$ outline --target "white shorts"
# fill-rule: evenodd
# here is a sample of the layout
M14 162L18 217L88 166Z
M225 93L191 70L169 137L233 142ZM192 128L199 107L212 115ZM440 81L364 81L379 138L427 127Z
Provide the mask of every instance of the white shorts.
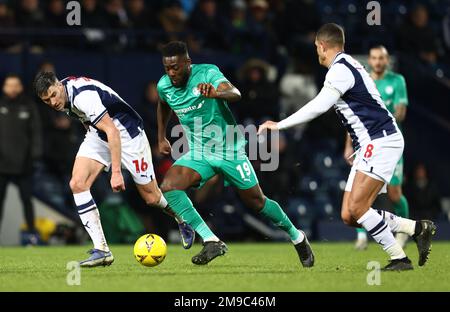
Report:
M121 161L122 167L128 170L131 174L135 183L141 185L149 184L155 177L150 146L144 131L142 131L139 135L132 139L127 140L121 139L121 152L122 150ZM111 155L108 143L100 139L97 134L88 131L83 142L81 144L76 157L86 157L97 161L105 165L105 171L109 171L111 164Z
M345 191L351 191L356 171L359 171L373 178L384 182L384 186L379 193L386 193L386 188L393 175L397 164L402 155L404 147L404 140L402 134L400 132L376 139L365 144L356 152L355 158L346 184Z

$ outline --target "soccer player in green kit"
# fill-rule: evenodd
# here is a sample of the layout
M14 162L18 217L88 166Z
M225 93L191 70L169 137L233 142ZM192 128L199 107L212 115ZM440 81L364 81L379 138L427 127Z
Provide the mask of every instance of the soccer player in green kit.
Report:
M288 234L298 254L301 264L306 268L314 265L314 255L305 234L294 226L277 202L266 197L261 190L254 170L245 153L244 147L246 142L241 133L231 144L225 137L230 127L236 127L236 123L227 103L239 101L241 97L239 90L231 84L215 65L207 64L192 64L185 42L175 41L169 43L162 48L162 60L166 74L159 81L157 87L160 98L157 115L158 123L158 142L160 152L167 155L171 154L171 146L166 137L166 129L172 110L177 115L186 135L189 145L189 151L178 159L167 172L161 185L161 189L174 211L200 235L203 241L203 249L191 259L194 264L202 265L227 252L227 247L209 228L194 207L185 191L191 187L200 187L216 174L222 174L226 182L234 187L244 204L263 215ZM211 134L207 127L220 130L221 134ZM216 145L216 149L207 150L212 138Z
M388 109L393 115L400 128L405 116L408 103L406 86L405 81L403 76L388 69L389 63L389 55L387 49L381 45L370 48L368 62L371 69L370 75L374 81L383 101ZM394 213L400 217L409 218L409 212L408 201L402 193L403 173L403 158L401 158L397 164L394 174L387 188L387 193L390 201L393 203ZM362 250L367 248L367 236L366 231L362 228L357 228L357 237L355 249ZM348 157L353 154L353 150L350 137L347 137L346 148L344 154L347 160L351 163L352 159ZM396 233L396 239L403 248L408 239L408 235L403 233Z

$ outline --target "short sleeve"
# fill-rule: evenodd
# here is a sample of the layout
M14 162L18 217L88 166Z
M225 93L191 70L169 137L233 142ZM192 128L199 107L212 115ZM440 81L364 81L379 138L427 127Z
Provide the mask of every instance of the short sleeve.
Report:
M107 113L107 109L103 104L97 92L92 90L83 91L76 96L74 100L74 106L78 109L84 113L91 123L93 125L99 122L102 117Z
M162 84L162 80L160 80L157 85L157 90L159 97L162 101L167 102L167 100L164 93Z
M337 90L342 97L343 94L354 86L355 80L353 75L349 68L348 68L343 64L336 64L331 67L326 75L325 79L324 86L330 88Z
M206 82L209 83L210 83L216 88L223 82L229 82L228 80L219 69L217 66L211 66L211 67L207 69L206 76Z
M406 85L404 77L402 75L398 75L396 81L396 86L394 100L393 99L394 106L397 105L408 105L408 102Z

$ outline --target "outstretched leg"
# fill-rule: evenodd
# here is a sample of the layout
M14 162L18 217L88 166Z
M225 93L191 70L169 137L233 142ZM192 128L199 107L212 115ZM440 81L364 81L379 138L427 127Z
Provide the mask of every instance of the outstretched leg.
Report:
M264 195L258 183L254 187L247 189L237 189L239 196L246 206L251 208L273 222L276 226L288 234L298 253L301 262L304 267L312 267L314 264L314 255L307 239L303 232L298 230L293 224L277 202L266 197Z
M202 238L204 247L200 252L191 259L194 264L203 265L208 263L218 256L225 254L227 251L227 247L211 230L196 210L191 201L185 192L188 188L199 184L201 180L200 174L188 167L175 165L170 168L165 177L161 186L161 189L171 208L179 217L193 228L199 235Z
M114 260L113 256L109 249L106 239L104 235L97 206L90 192L90 188L100 172L104 169L104 165L97 161L86 157L76 157L74 165L70 185L81 221L89 235L94 245L94 249L88 252L92 255L87 260L79 262L81 267L92 267L100 265L110 265Z
M173 211L168 202L157 185L156 180L152 180L152 181L144 185L140 184L136 184L137 189L141 196L143 198L147 205L154 206L159 208L165 213L173 218L177 221L181 237L182 243L184 249L189 249L192 245L195 239L195 230Z
M384 269L391 270L403 270L412 269L411 263L401 247L395 239L388 224L384 221L383 217L379 214L374 209L370 208L379 192L385 183L362 172L357 171L355 175L352 188L349 194L344 197L347 201L343 203L343 208L346 204L346 211L350 213L351 219L343 220L348 224L353 223L356 219L358 224L365 228L369 234L373 237L375 241L381 245L391 258L391 263Z

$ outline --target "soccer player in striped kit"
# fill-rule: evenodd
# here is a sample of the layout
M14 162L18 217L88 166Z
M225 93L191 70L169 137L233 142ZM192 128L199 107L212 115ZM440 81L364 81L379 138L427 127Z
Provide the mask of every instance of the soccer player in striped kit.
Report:
M90 192L91 186L102 171L111 171L111 187L114 192L119 192L125 190L125 185L121 170L121 166L127 169L130 173L142 198L148 205L157 206L177 220L184 248L189 249L193 242L195 233L191 227L173 213L156 182L152 161L151 150L144 130L143 121L133 108L127 103L111 88L98 81L84 77L69 77L59 81L53 72L41 72L36 76L34 84L36 92L43 102L56 110L65 112L69 115L80 120L87 130L86 136L79 149L74 164L70 185L80 218L95 247L89 251L89 258L80 262L80 267L92 267L110 265L114 260L104 235L97 206Z
M406 113L408 102L405 80L403 76L388 69L389 61L390 60L388 50L383 46L376 46L370 49L369 54L368 62L371 69L370 76L374 81L386 107L394 117L400 129ZM409 208L407 198L402 194L403 174L403 157L401 157L395 168L393 176L387 187L387 195L393 206L394 213L400 217L409 218ZM359 250L363 250L367 248L367 236L366 231L362 228L357 228L357 238L355 248ZM350 136L347 136L345 151L344 156L349 164L352 165L353 160L351 156L354 152ZM395 236L400 245L404 247L409 237L407 234L398 232Z
M343 198L341 216L345 224L355 227L363 227L386 252L390 258L389 264L383 270L411 270L413 266L400 245L394 238L393 233L401 232L413 237L416 242L419 253L419 266L424 265L430 252L431 240L436 228L432 222L426 220L416 221L400 217L385 211L373 209L372 205L379 192L386 192L386 185L392 178L396 165L402 154L404 146L404 140L394 118L385 106L373 81L361 65L344 51L345 38L343 28L336 24L330 23L322 26L317 33L315 43L320 64L328 68L323 88L316 97L295 113L280 122L268 121L259 127L258 134L266 129L281 130L307 122L324 113L333 107L351 137L356 156L348 178Z

